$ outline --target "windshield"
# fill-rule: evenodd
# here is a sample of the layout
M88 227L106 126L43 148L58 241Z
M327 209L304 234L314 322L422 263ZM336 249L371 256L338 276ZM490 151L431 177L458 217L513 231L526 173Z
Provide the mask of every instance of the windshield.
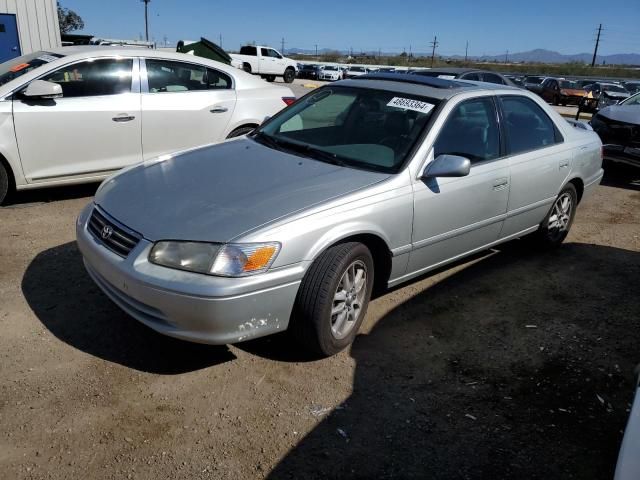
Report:
M638 93L620 102L620 105L640 105L640 93Z
M602 85L602 89L603 91L607 91L623 93L628 93L627 90L620 86L616 85Z
M543 80L543 78L542 77L532 76L526 76L524 80L525 83L538 84L540 84Z
M317 68L317 66L315 65L305 65L301 68L304 70L313 70Z
M354 72L363 72L365 71L364 67L351 67L350 70Z
M559 83L560 88L567 89L574 89L578 87L573 82L565 80L560 80Z
M3 85L39 67L64 56L64 55L57 54L41 51L18 57L0 64L0 85Z
M370 89L332 86L323 88L303 98L277 115L252 135L255 140L273 148L292 152L323 161L340 165L392 173L398 172L427 123L439 101L433 99L400 93Z
M333 66L326 66L325 65L324 70L333 71L337 71L338 69L337 67Z

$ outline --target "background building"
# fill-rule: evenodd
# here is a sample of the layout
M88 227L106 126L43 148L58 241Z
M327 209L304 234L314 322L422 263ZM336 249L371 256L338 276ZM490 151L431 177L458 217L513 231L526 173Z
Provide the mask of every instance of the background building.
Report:
M57 12L56 0L0 0L0 62L25 54L40 50L46 50L61 47L61 40Z

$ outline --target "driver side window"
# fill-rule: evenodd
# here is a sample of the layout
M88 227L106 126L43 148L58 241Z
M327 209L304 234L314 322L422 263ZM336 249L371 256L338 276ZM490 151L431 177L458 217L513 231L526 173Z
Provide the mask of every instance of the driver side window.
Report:
M481 98L463 102L454 108L447 119L439 134L434 146L434 157L444 154L458 155L468 158L472 164L497 158L500 156L500 136L495 107L491 98Z

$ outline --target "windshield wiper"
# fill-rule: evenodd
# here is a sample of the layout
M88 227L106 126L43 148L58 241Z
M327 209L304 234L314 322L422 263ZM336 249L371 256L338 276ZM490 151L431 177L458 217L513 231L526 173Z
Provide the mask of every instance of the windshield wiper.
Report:
M337 155L309 145L290 141L275 137L258 131L254 136L258 141L268 146L280 151L285 150L302 154L307 157L340 166L346 166L345 162L339 159Z
M280 147L280 142L273 137L262 132L258 132L252 136L254 137L258 142L277 150L282 150L281 145Z

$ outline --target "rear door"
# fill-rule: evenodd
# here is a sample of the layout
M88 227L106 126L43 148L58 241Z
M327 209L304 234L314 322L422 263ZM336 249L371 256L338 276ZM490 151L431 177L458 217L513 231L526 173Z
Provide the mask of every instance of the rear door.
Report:
M260 49L261 59L260 73L276 74L278 71L277 58L271 53L273 49L265 48L264 47Z
M141 105L142 109L142 142L144 159L179 150L222 141L236 104L236 94L231 76L214 68L192 63L165 59L147 58L142 76L143 80Z
M502 113L511 177L511 186L507 219L500 237L507 237L539 225L547 213L565 181L571 168L571 163L573 155L572 148L564 143L563 137L551 119L537 103L529 98L517 95L499 97Z
M498 239L506 215L509 191L509 170L508 161L503 155L498 118L493 97L484 97L463 101L451 111L434 144L433 159L442 154L460 155L470 159L472 167L468 176L453 178L431 178L427 180L418 180L414 185L414 210L413 247L409 262L409 273L418 272L492 243Z
M25 176L29 182L61 180L67 177L87 177L100 176L142 160L140 102L138 75L138 59L114 57L85 60L70 64L44 75L41 79L62 85L63 97L49 100L37 100L22 98L18 92L13 101L13 110L15 130L22 165Z

